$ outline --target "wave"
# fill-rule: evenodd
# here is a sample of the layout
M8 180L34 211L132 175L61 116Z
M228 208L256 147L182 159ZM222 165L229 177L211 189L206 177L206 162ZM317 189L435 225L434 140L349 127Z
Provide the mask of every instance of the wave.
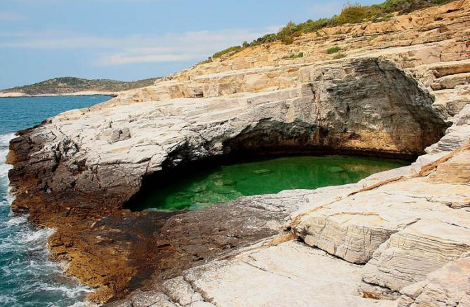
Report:
M17 300L15 297L8 295L0 295L0 304L6 306L14 304L18 301Z
M61 285L52 286L50 285L44 285L45 286L41 290L48 291L58 291L64 293L65 296L69 298L75 298L83 294L84 293L89 293L93 291L86 287L69 287Z
M11 168L11 165L6 164L6 159L9 149L9 142L13 139L15 135L13 133L9 133L9 134L0 135L0 187L7 187L8 185L8 172Z
M11 140L15 137L15 134L13 133L9 133L1 135L0 136L0 163L4 163L9 149L9 144Z
M61 264L49 261L49 252L47 248L48 237L53 234L54 230L49 228L36 230L28 223L27 216L13 216L10 210L10 206L14 198L9 192L8 172L12 166L5 163L9 148L9 142L15 137L14 133L0 135L0 261L2 265L0 269L0 306L23 307L23 306L78 307L93 306L88 303L83 302L85 296L93 290L81 284L75 279L66 277L61 268ZM2 289L10 289L7 291Z

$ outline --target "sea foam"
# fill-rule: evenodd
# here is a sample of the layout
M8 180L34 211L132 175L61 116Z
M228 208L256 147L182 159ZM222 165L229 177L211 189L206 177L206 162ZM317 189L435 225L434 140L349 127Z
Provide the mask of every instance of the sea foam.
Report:
M36 230L28 223L26 215L16 216L11 213L9 208L14 198L9 192L8 172L12 167L5 162L9 149L9 143L14 137L13 133L0 135L0 260L9 264L1 266L0 276L0 302L0 306L22 307L26 301L28 306L41 306L60 307L64 306L79 307L91 306L90 304L83 302L84 297L93 290L82 285L76 280L65 276L59 264L49 261L49 253L46 247L48 238L55 230L47 228ZM42 301L42 297L46 298L54 295L60 304ZM13 286L16 288L4 292L1 288Z

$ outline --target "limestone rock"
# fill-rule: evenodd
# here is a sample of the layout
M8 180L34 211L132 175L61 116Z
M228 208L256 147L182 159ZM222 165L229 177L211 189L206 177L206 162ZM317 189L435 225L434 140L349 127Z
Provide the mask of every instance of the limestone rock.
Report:
M364 269L363 276L364 281L371 284L376 284L394 291L398 291L411 284L424 280L428 274L440 268L453 260L459 259L462 255L470 250L470 227L469 219L459 222L456 218L453 224L442 222L444 221L423 219L399 232L395 234L374 253L373 257L366 265Z
M196 293L188 282L186 282L182 276L176 278L172 279L166 281L162 284L163 290L171 299L173 301L181 305L181 306L185 306L189 305L194 307L196 302L201 302L204 300L200 293Z
M455 215L448 207L459 207L468 205L470 192L468 185L442 185L438 186L428 183L422 179L415 179L404 182L399 181L370 191L366 191L352 195L331 203L325 202L304 205L304 212L296 220L295 230L309 245L317 247L353 263L367 263L376 249L384 242L388 240L391 235L426 216L438 216L442 214ZM455 191L452 198L448 194L451 190ZM469 213L461 213L465 216Z
M156 291L142 291L138 290L131 294L127 300L118 301L111 303L106 306L111 307L177 307L177 305L173 304L166 295L160 292Z
M465 257L449 263L440 269L429 274L426 279L421 282L411 285L402 289L403 295L399 302L399 307L422 307L433 306L437 307L454 306L459 306L466 307L470 306L470 285L469 281L470 271L470 258Z
M392 306L390 302L382 302L362 298L356 290L356 286L360 281L359 271L360 267L343 262L339 262L323 252L312 249L296 242L287 242L274 247L243 253L232 260L215 262L208 265L189 270L184 274L186 279L190 280L198 290L204 293L204 297L217 306L231 307L274 306L278 307L289 306L310 306L314 307L327 306Z

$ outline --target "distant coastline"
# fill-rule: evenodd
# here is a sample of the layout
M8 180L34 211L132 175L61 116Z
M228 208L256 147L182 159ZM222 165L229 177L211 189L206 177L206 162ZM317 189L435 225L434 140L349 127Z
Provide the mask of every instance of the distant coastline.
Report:
M71 77L61 77L43 81L38 83L6 89L0 90L0 98L40 97L74 96L90 96L103 95L116 97L119 92L127 91L133 89L150 86L154 84L158 78L153 78L135 81L121 81L106 79L97 79L93 80Z
M118 92L105 92L85 91L79 91L81 92L65 93L56 94L58 93L33 94L29 94L18 92L0 92L0 98L15 98L38 97L45 97L78 96L109 96L116 97L118 96Z

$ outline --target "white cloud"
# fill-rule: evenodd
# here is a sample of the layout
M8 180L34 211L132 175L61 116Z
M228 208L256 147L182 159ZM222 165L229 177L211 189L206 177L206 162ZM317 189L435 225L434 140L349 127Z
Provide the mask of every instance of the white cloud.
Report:
M156 37L140 37L137 44L133 44L129 47L123 48L122 52L113 52L102 55L95 60L96 65L115 65L135 63L166 62L196 61L206 58L216 52L234 45L239 45L245 40L252 40L266 33L267 29L230 29L218 31L202 31L198 32L174 33Z
M93 64L106 66L138 63L195 61L204 59L216 52L234 45L239 45L245 40L250 41L278 28L278 26L258 29L228 29L216 31L204 31L177 33L171 33L160 35L134 35L119 37L105 37L54 31L31 33L0 33L0 47L43 50L86 50L96 55Z
M0 21L19 21L27 19L22 15L17 13L11 12L0 12Z
M96 64L104 66L108 66L125 64L140 63L170 62L193 61L205 56L206 55L200 54L191 53L183 54L141 54L143 55L135 54L117 53L104 56L97 60Z

